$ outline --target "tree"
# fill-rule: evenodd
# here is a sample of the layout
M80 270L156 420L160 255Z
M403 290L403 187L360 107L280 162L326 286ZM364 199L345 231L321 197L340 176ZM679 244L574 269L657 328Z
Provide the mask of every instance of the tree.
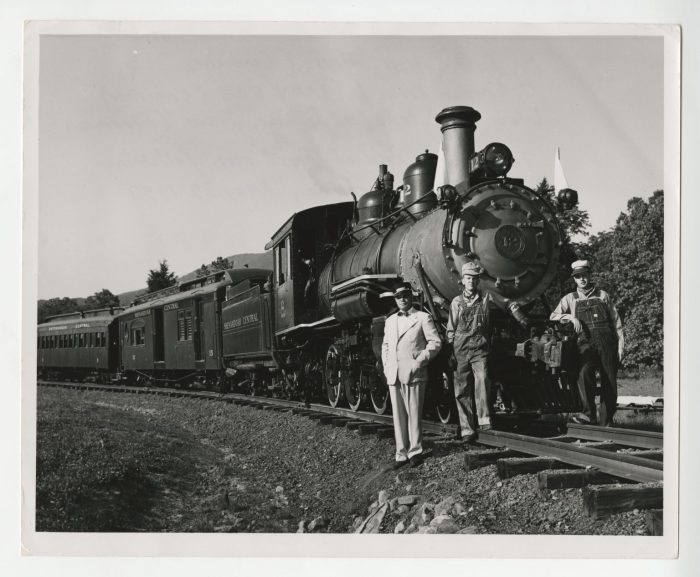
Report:
M87 298L83 307L83 310L87 310L104 309L120 305L119 298L107 289L102 289L102 290Z
M224 271L233 268L233 263L228 257L224 258L218 256L215 261L211 261L210 265L202 264L195 272L197 278L205 277L215 272L220 271Z
M569 208L565 208L559 203L554 186L549 184L546 178L543 178L535 189L537 193L545 197L553 207L562 229L565 241L571 242L573 237L578 236L586 237L589 235L588 230L590 226L590 221L588 211L581 209L579 205Z
M80 311L80 306L77 300L68 297L54 298L38 302L38 323L42 323L46 321L46 319L52 316Z
M647 201L637 197L630 199L627 205L627 213L621 213L612 229L591 238L582 255L593 261L599 285L610 293L623 320L626 344L624 366L663 367L663 308L664 284L663 191L655 191Z
M534 190L547 200L554 210L562 231L562 244L560 248L559 263L556 277L550 286L545 292L545 298L552 308L560 299L565 294L570 290L568 283L571 271L570 267L571 263L578 259L584 243L574 242L573 237L587 237L590 224L589 213L585 210L581 209L579 205L569 208L562 206L557 200L554 187L549 184L545 177Z
M233 262L228 259L228 257L224 258L218 256L216 260L211 262L210 266L212 271L220 271L229 269L233 268Z
M159 269L153 269L149 270L149 274L146 283L147 281L148 292L152 292L164 289L174 285L177 283L177 278L175 274L170 271L166 259L159 261Z

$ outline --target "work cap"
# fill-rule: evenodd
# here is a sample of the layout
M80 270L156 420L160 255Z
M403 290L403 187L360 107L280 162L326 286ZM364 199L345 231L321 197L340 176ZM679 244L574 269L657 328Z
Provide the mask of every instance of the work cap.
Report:
M572 270L572 276L577 274L584 273L590 273L590 268L591 270L590 264L588 260L578 260L573 262L571 266Z
M483 268L476 263L472 262L468 262L462 265L461 270L462 275L475 276L480 276L483 272Z

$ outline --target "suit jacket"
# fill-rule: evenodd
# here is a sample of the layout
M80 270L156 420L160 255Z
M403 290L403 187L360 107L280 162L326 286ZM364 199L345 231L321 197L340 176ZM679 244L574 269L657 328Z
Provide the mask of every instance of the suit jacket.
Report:
M427 381L427 366L430 360L436 356L441 349L442 343L432 318L429 314L412 308L403 332L399 333L398 313L388 317L385 323L384 335L382 347L382 361L387 382L391 387L398 382L411 385Z

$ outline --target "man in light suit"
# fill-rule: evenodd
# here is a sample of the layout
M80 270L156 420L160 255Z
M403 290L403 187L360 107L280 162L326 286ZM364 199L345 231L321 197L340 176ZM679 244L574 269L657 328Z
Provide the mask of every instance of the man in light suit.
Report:
M404 282L396 287L393 294L399 311L386 319L382 349L382 360L393 409L393 420L396 444L395 469L410 463L413 468L423 463L422 432L421 422L427 377L427 365L440 351L442 343L432 318L429 314L413 308L413 295L410 283Z

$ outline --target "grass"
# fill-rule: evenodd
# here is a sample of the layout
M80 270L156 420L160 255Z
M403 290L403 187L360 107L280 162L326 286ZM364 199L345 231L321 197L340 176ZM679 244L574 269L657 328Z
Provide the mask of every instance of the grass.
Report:
M188 433L174 426L159 422L152 415L126 411L119 407L87 402L70 403L56 391L44 391L39 397L37 428L37 485L36 531L131 531L135 529L157 531L164 529L159 516L153 513L154 505L178 484L196 485L198 465L212 457L211 449L203 446Z
M623 396L654 396L663 397L663 386L661 377L647 376L642 377L624 377L618 378L618 395Z

